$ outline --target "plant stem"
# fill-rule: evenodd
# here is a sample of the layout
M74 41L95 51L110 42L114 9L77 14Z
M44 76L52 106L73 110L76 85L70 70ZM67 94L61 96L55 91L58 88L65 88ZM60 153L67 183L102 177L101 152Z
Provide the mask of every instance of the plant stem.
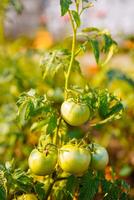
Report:
M54 180L49 186L49 187L46 193L44 200L47 200L50 194L52 189L55 182Z
M59 130L62 117L60 116L58 120L58 121L57 125L54 139L54 143L55 145L59 145L59 135L58 134Z
M73 30L73 37L72 44L71 57L68 70L65 79L66 77L65 82L65 101L67 98L67 91L69 87L69 79L70 75L74 60L75 54L76 41L76 37L77 27L76 28L71 14L71 11L68 11L69 13L70 18Z
M58 178L54 180L53 181L49 186L49 187L46 193L45 198L44 200L47 200L49 196L54 185L57 181L60 181L65 180L69 177L62 177Z

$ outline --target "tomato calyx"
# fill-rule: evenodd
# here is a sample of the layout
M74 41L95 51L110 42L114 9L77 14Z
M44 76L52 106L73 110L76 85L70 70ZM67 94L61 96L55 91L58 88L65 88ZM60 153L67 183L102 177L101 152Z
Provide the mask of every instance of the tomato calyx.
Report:
M57 146L56 145L52 143L50 143L46 144L43 148L43 146L38 146L38 148L37 148L40 153L43 153L47 155L50 154L48 153L54 150L58 151L57 148Z

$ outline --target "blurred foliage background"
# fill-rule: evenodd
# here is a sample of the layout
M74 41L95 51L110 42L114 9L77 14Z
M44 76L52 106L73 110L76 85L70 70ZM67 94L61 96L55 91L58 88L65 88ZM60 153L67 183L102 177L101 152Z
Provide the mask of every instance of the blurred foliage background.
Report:
M35 3L35 0L30 1L8 0L2 0L0 4L0 163L3 163L14 158L16 167L20 167L23 169L27 169L27 158L32 149L37 143L40 133L29 130L27 126L20 128L16 120L17 107L16 102L20 94L25 91L29 91L31 88L36 89L39 94L47 93L50 98L55 90L57 100L60 94L60 89L63 85L62 74L59 74L59 79L53 84L42 80L40 65L40 57L51 48L59 47L70 47L70 39L61 39L70 32L68 23L68 29L64 28L61 34L61 30L68 21L68 16L61 18L61 28L58 23L51 28L52 15L54 18L54 13L50 7L50 2L41 0ZM116 176L123 178L131 185L131 195L134 196L134 125L133 127L134 119L134 36L132 30L126 34L127 33L119 32L117 28L115 36L119 45L118 51L106 67L102 68L97 66L90 50L79 56L79 60L81 64L81 68L86 79L92 87L103 87L114 93L122 99L124 106L124 113L122 119L92 128L89 123L88 127L82 127L78 130L74 129L70 131L72 135L80 137L84 129L89 129L92 137L97 142L107 147L110 155L110 164L106 171L106 177L110 180L112 168L116 172ZM81 78L74 73L75 77L71 80L79 85L83 85ZM99 15L100 19L103 15ZM79 38L79 44L81 41Z

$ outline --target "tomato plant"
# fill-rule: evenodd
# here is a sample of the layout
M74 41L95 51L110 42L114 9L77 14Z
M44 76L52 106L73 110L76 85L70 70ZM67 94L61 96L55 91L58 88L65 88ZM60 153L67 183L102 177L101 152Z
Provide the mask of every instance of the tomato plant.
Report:
M117 44L108 31L99 29L94 27L87 27L78 32L82 22L81 16L85 9L92 8L93 4L87 0L77 0L73 1L69 0L60 0L61 12L62 17L68 13L72 27L73 33L71 37L72 41L71 49L56 48L44 53L41 66L44 83L48 85L47 90L43 89L39 90L35 88L23 93L19 96L17 103L18 108L17 117L18 128L23 132L27 128L31 134L37 134L38 141L33 145L33 149L28 159L29 170L25 172L15 168L13 162L7 162L0 170L0 198L3 200L16 198L18 196L27 198L36 197L40 200L46 200L50 199L55 200L69 199L86 200L93 200L98 193L104 199L128 199L129 186L121 180L115 180L114 177L110 181L106 179L104 170L108 162L109 157L106 149L94 143L92 133L91 135L89 127L95 127L120 118L123 111L123 105L120 99L105 88L93 88L85 79L82 75L80 64L76 57L90 47L93 51L97 65L103 68L107 63L117 48ZM83 130L81 137L70 137L69 133L74 127ZM78 77L78 84L72 84L73 74L77 74L83 82L80 86ZM82 44L76 42L79 35L82 37ZM101 57L101 52L104 55Z
M60 149L59 158L59 164L60 166L63 170L64 171L74 175L81 176L88 170L91 158L90 153L88 150L81 147L76 146L69 144L71 145L67 144L69 145L65 145Z

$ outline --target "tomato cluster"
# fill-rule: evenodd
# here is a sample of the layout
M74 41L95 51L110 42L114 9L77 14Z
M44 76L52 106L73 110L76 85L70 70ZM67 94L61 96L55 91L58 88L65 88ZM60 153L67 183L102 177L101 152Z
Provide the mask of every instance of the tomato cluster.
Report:
M41 176L49 175L53 172L55 168L57 163L58 163L62 170L68 173L72 174L76 176L82 176L90 168L94 169L95 170L101 170L105 169L105 168L108 163L108 155L107 150L103 147L97 144L92 144L93 146L92 151L90 147L91 146L84 148L74 144L66 144L59 149L59 153L55 146L55 148L52 147L54 146L49 146L49 150L44 150L44 152L40 152L39 150L35 149L30 153L29 160L28 159L30 169L33 174Z
M105 148L97 144L94 144L86 145L86 147L80 146L79 145L70 143L70 144L63 145L58 151L58 149L55 145L51 144L46 145L46 146L43 150L35 149L33 150L30 155L28 161L31 172L36 175L41 176L49 175L53 173L56 167L56 165L59 165L61 169L65 172L72 174L76 176L83 176L84 173L90 168L94 169L95 170L104 170L107 164L109 159L107 151ZM87 105L85 104L80 103L76 103L71 100L67 100L62 103L61 110L61 114L64 120L70 125L75 126L79 126L86 122L89 119L90 111Z

